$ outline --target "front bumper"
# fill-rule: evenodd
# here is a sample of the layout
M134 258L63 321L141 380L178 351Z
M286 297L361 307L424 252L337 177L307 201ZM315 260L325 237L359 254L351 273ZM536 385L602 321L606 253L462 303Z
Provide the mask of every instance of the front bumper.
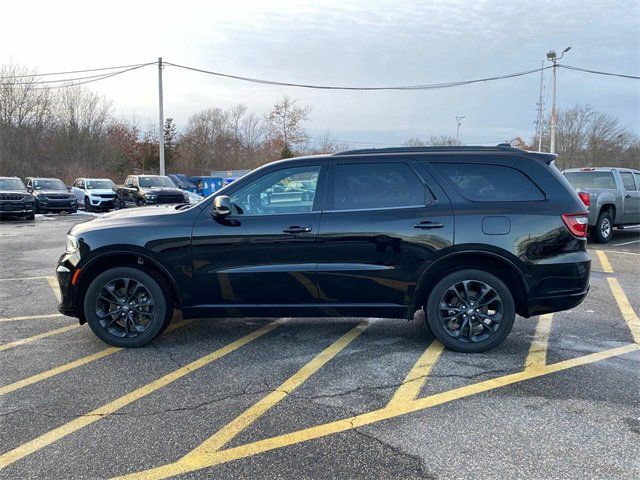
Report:
M114 209L114 201L115 197L100 197L90 196L89 199L90 203L93 208L102 209Z
M34 202L8 201L2 201L0 204L0 213L5 214L32 214L34 211Z
M72 317L83 318L82 306L76 305L75 296L76 298L76 288L72 283L73 275L78 269L79 257L75 254L70 254L66 252L60 257L56 271L56 276L59 284L61 295L61 301L58 307L58 311L64 315Z
M36 199L36 205L40 211L56 211L73 210L77 210L77 201L75 198L71 199Z

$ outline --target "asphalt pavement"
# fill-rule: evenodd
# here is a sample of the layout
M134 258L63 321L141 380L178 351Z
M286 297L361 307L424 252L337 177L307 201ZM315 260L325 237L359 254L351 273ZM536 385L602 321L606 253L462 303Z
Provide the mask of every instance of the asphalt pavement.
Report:
M76 222L92 220L90 215L38 215L35 222L11 221L0 225L0 478L231 478L299 479L304 478L602 478L637 479L640 473L640 230L616 231L610 245L588 244L593 261L590 294L578 308L548 316L517 319L511 334L500 347L482 354L462 354L443 350L438 343L422 335L413 321L370 319L200 319L184 322L177 311L171 329L144 349L122 350L108 347L74 319L57 314L57 290L52 278L57 260L65 245L65 233Z

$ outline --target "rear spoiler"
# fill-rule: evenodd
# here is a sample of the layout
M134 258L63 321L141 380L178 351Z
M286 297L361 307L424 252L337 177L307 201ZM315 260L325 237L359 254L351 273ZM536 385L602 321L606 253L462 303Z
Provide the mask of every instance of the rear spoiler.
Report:
M550 165L557 159L558 155L554 153L550 153L533 151L526 151L527 155L538 160Z

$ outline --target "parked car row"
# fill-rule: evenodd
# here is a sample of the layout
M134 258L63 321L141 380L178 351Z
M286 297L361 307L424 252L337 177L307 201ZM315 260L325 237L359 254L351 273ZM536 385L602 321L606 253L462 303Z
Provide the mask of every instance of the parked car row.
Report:
M124 185L117 186L112 180L105 178L77 178L70 187L58 178L27 177L24 183L19 177L0 177L0 215L11 215L33 220L36 213L62 212L75 213L80 207L88 212L99 211L106 211L134 206L169 204L196 203L201 200L202 196L178 187L168 176L150 175L131 175L126 178Z

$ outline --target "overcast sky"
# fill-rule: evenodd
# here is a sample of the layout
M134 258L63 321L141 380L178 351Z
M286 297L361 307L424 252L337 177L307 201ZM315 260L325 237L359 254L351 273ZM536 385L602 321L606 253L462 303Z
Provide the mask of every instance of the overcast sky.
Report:
M233 1L215 2L165 1L39 2L25 0L3 2L0 35L0 63L11 61L45 72L146 62L161 56L166 60L227 73L293 82L357 86L418 84L471 79L537 68L548 50L573 46L563 61L573 66L640 75L640 1L509 1L407 2ZM314 107L307 129L315 139L328 129L334 139L377 144L398 144L408 138L444 134L455 135L456 115L465 115L460 138L466 144L496 142L519 136L529 139L533 134L540 74L482 84L432 91L352 92L320 91L259 85L212 77L168 67L164 71L165 113L182 128L191 114L209 107L227 107L241 102L261 114L285 94ZM561 109L581 102L615 115L629 128L640 132L640 81L598 76L560 69L558 85L558 104ZM157 120L157 70L153 66L87 86L111 98L119 116L147 125ZM550 70L544 81L549 88Z

